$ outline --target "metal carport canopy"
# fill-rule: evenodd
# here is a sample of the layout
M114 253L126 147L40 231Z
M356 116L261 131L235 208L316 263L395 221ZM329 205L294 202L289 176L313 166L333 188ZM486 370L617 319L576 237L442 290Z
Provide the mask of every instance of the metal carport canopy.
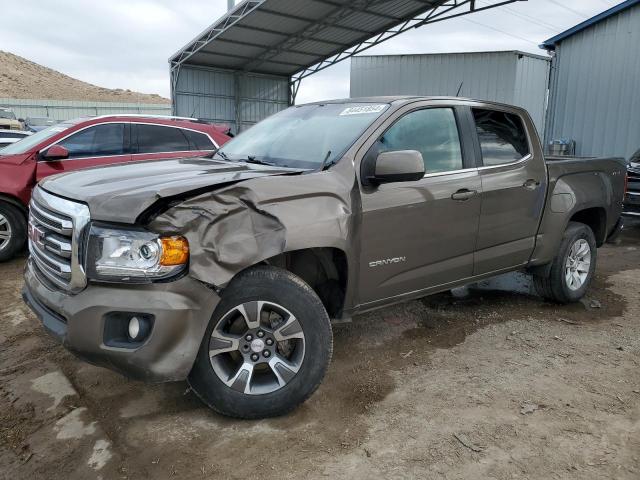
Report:
M294 102L301 80L315 73L413 28L523 0L483 0L481 4L472 0L244 0L223 16L170 58L173 92L181 66L186 64L212 67L240 72L274 75L290 78L290 105Z

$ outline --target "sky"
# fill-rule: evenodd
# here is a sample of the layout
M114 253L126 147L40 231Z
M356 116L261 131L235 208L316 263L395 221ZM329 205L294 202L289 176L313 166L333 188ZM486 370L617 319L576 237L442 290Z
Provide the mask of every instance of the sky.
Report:
M21 0L13 2L3 2L3 25L0 31L0 48L89 83L109 88L120 88L169 96L168 58L226 12L227 0ZM543 41L617 4L619 0L528 0L423 27L403 34L369 50L365 54L405 54L505 50L521 50L544 55L538 46ZM348 60L304 80L296 103L349 96L349 64ZM480 6L489 0L477 0Z

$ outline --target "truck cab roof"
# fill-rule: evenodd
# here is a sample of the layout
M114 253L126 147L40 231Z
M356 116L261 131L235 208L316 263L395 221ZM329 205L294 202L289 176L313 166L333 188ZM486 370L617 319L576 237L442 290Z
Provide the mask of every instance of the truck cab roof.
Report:
M299 106L310 105L361 103L387 104L396 106L421 101L444 101L451 102L452 104L469 102L473 102L493 105L509 109L524 110L519 107L513 105L487 100L469 98L465 97L447 96L427 96L405 95L395 95L391 96L381 96L361 97L347 98L313 102Z

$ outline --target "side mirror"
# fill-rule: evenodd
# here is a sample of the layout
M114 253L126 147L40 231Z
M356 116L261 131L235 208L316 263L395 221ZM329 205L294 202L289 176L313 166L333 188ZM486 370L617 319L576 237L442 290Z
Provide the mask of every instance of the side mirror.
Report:
M18 121L22 123L23 123L26 121L22 118L18 118Z
M42 154L42 158L46 161L52 161L61 160L69 158L69 151L64 147L60 145L53 145Z
M413 150L397 151L383 152L378 155L375 161L375 165L372 179L370 176L367 180L371 183L375 184L397 182L417 181L424 177L425 171L423 158L420 152Z

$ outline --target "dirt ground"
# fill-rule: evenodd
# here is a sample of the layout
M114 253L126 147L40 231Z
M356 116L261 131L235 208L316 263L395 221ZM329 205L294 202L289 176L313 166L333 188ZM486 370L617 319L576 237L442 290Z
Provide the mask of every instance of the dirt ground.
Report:
M270 479L307 478L392 479L415 478L470 479L640 479L640 223L625 231L620 243L600 249L597 279L583 302L566 307L549 304L532 295L526 276L511 275L478 285L358 317L350 324L334 326L335 355L325 382L308 402L287 417L260 421L228 420L206 409L184 383L145 385L78 361L48 336L20 299L24 257L0 267L0 477L9 479L168 478Z

